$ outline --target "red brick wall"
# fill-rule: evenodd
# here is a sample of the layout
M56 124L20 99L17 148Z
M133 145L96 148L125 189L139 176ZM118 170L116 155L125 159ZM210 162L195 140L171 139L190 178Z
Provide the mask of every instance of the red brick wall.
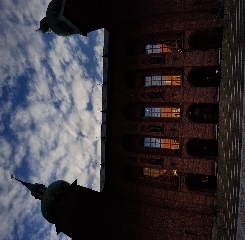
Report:
M193 103L217 103L218 88L195 88L190 85L188 78L190 71L196 67L219 66L219 53L217 48L204 51L190 50L189 39L192 33L199 29L207 29L212 26L215 15L205 11L196 15L184 13L174 16L158 16L153 18L135 22L130 25L124 25L110 32L109 49L108 93L107 130L107 152L106 159L108 168L107 172L110 176L110 184L115 191L120 193L125 197L144 202L160 207L167 206L174 209L169 218L175 222L174 227L169 223L159 228L164 229L166 234L165 239L203 239L208 239L211 235L212 222L209 208L214 202L214 193L197 192L191 191L185 186L185 174L181 177L179 191L166 190L158 184L142 182L138 180L126 181L122 178L122 170L125 165L140 168L151 166L140 162L141 157L157 158L162 157L164 161L163 169L177 169L184 174L193 173L207 175L215 175L214 167L215 157L198 158L190 156L186 149L186 143L190 138L216 139L216 124L199 124L191 122L188 118L186 113L189 106ZM173 34L181 32L183 39L183 48L188 50L181 54L176 51L165 55L165 64L150 64L152 55L142 54L142 43L152 40L162 39L172 33ZM140 85L140 77L146 73L156 73L163 72L183 72L183 83L181 87L151 87L149 91L163 91L163 99L151 99L141 96L149 89ZM154 150L140 148L140 140L142 136L163 137L181 137L181 154L177 156L167 156L166 151L158 152ZM140 107L145 106L159 106L165 103L181 104L182 114L181 122L168 121L161 119L145 119L140 116ZM204 212L206 216L201 215L195 220L190 217L188 225L194 231L192 236L180 230L185 222L177 221L176 216L182 208L183 219L188 218L189 214L188 208L198 209ZM137 139L132 142L134 148L128 150L122 145L125 135L132 135ZM144 126L151 125L164 126L164 132L154 133L146 132ZM131 106L132 118L125 117L125 106ZM142 231L146 239L150 239L150 233L145 232L142 222ZM150 225L156 232L158 228L152 223L146 221L146 225ZM220 27L217 21L215 27ZM160 57L164 54L155 54ZM172 132L172 128L177 129Z
M112 240L129 240L142 239L146 240L159 239L157 240L166 239L176 240L183 239L195 239L206 240L210 234L211 224L211 219L207 212L207 207L201 204L196 206L185 204L180 196L179 201L181 205L175 204L166 200L164 205L158 206L157 201L158 198L143 196L140 201L134 201L135 197L132 195L128 198L124 198L104 192L99 193L79 186L73 186L60 200L54 207L56 213L56 229L63 232L74 240L86 239L87 240L101 239ZM164 200L171 196L170 192L165 194ZM196 202L201 201L197 197ZM154 189L149 189L150 193Z

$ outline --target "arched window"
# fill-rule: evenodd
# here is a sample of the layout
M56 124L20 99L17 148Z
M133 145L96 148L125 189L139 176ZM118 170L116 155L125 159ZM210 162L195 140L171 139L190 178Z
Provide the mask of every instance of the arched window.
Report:
M152 118L152 121L163 120L176 121L180 120L181 116L181 113L180 104L172 104L166 105L162 107L152 107L154 106L147 107L143 107L143 102L142 104L136 103L129 103L127 104L126 104L123 110L123 114L126 119L130 120L144 118ZM161 105L158 103L144 103L144 105Z
M200 68L196 68L191 71L189 75L189 83L194 87L219 87L221 78L221 72L219 67L204 67Z
M190 191L207 192L213 192L216 190L217 186L217 180L215 176L208 175L194 174L189 174L186 176L185 183L187 187Z
M206 103L197 103L193 104L188 108L187 113L188 118L193 122L198 123L214 123L214 124L219 122L219 105L215 103L210 104Z
M132 55L141 54L152 54L167 53L171 53L171 52L183 47L183 32L178 31L176 32L170 31L168 32L166 31L162 32L160 32L155 34L149 33L151 34L140 35L128 38L125 42L125 48L126 54L132 56Z
M147 117L154 117L171 118L180 118L180 107L169 107L165 106L167 107L145 107L144 110L144 116Z
M172 176L178 176L178 174L177 170L168 170L160 168L146 167L147 168L143 168L143 175L147 177L158 178L168 178Z
M145 147L154 148L169 149L176 150L180 149L180 143L179 139L160 138L150 137L144 137L143 140L143 146Z
M165 69L165 73L161 73L162 69L157 70L160 72L153 75L152 76L150 72L142 76L136 71L130 71L125 74L124 80L125 86L131 89L141 87L141 86L148 87L154 86L173 87L180 87L182 84L182 76L181 69L177 69L173 70L170 72ZM154 72L156 71L155 69Z
M145 76L144 79L144 86L148 87L153 86L181 86L182 80L182 75L154 75L152 76Z
M177 40L162 41L149 43L145 44L145 53L147 54L164 53L169 53L175 51L173 50L178 50L181 46L181 40L179 39L175 39Z
M196 31L190 36L190 45L191 49L201 50L210 49L217 49L222 47L223 29L221 28L212 28L208 29L204 29Z
M204 139L192 138L194 139L190 139L187 143L187 151L189 155L196 157L217 157L218 155L218 141L215 139Z
M142 168L142 175L143 179L147 180L147 179L155 181L153 180L155 180L160 182L161 186L167 189L173 189L177 190L179 187L179 174L177 170L169 170L161 168L151 167L144 167L146 168Z
M158 187L166 189L177 190L179 189L180 179L177 170L166 170L161 168L159 169L155 168L157 167L147 168L138 168L140 167L125 165L127 166L123 166L121 173L122 178L124 181L133 182L140 182L145 185L153 185L154 187Z

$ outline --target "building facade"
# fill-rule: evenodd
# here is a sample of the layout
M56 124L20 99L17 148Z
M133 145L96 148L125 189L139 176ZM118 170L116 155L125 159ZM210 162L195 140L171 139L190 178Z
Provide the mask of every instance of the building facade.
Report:
M218 142L217 138L219 115L219 109L218 100L219 96L220 68L220 51L222 40L222 24L219 20L215 21L217 12L211 6L209 10L199 3L192 1L193 5L186 11L175 13L171 12L123 25L109 32L108 71L107 87L108 101L107 113L106 166L109 170L106 182L114 190L132 199L146 203L150 206L159 206L155 210L149 210L147 217L138 227L143 239L212 239L212 231L213 221L212 208L215 204L216 174L215 164L218 156ZM197 5L205 9L194 11ZM181 3L176 4L176 9L181 9Z
M66 0L63 16L85 35L89 32L102 27L109 30L108 52L103 56L108 59L107 79L104 79L103 92L105 102L103 112L107 119L103 123L107 129L102 140L105 147L105 186L101 193L96 193L78 186L71 188L55 207L57 229L76 239L81 239L84 233L87 239L137 239L149 240L154 239L176 240L183 239L212 239L215 203L216 179L216 164L218 155L219 87L221 76L220 64L223 26L220 14L222 10L219 1L208 0L170 1L103 1L103 4L96 1L83 2L76 0Z

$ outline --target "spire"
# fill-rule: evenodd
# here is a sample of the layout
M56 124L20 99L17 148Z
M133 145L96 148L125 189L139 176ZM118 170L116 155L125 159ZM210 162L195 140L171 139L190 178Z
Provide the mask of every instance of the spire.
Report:
M28 188L31 192L32 195L37 199L42 200L43 195L46 189L45 185L36 183L35 184L27 183L16 178L15 178L13 174L11 174L11 178L12 180L14 179L18 181Z

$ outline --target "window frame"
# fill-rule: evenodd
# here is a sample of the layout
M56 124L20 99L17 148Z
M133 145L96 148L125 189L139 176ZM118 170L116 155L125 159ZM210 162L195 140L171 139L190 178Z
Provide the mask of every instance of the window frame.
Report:
M181 119L181 106L175 107L169 106L165 106L167 107L144 107L144 117L155 118L166 118ZM176 109L178 111L173 111ZM170 111L166 110L169 109L170 109Z
M164 168L160 168L155 166L156 167L150 166L152 167L143 167L143 174L145 177L160 178L170 179L171 176L179 176L177 172L177 169L173 169L169 170L171 169L168 170Z
M172 75L147 75L143 77L143 83L145 87L158 86L174 86L178 87L182 86L183 77L182 74L174 74ZM175 82L181 82L178 84L172 84ZM174 77L179 78L181 79L179 80L175 79ZM168 78L170 79L167 79ZM171 84L168 84L169 83Z
M143 147L148 148L160 149L169 150L180 150L181 146L181 142L179 138L166 138L148 137L143 137Z
M146 167L142 167L144 168L141 168L141 178L145 180L146 181L158 182L161 184L160 186L167 189L180 190L181 186L181 174L177 175L171 174L173 175L168 174L164 174L157 176L151 176L147 174L144 174L144 169L145 171ZM148 167L148 169L156 169L156 167ZM159 171L164 170L168 171L168 170L161 168L161 170L159 167ZM172 171L176 171L177 173L177 170L173 170ZM171 170L169 170L170 172Z
M176 50L176 51L180 48L182 47L182 39L177 39L175 40L167 40L155 41L149 42L144 44L144 52L146 55L155 54L161 54L170 53Z

